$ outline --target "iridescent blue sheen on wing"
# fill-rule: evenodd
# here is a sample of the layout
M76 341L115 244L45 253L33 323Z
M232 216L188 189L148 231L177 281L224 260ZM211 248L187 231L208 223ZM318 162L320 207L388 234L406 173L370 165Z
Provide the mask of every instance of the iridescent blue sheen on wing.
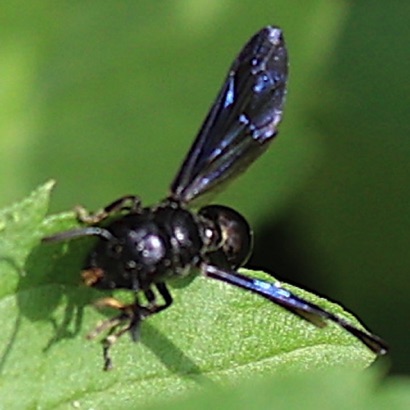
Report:
M337 316L332 313L309 301L300 297L281 287L279 282L274 283L246 276L235 271L229 271L212 265L204 264L202 270L206 276L244 289L263 297L281 306L287 310L297 315L319 327L324 327L327 321L333 322L347 331L358 339L376 354L382 355L386 353L388 349L387 344L380 338L356 327L342 317Z
M172 197L183 202L188 202L232 179L241 173L258 157L265 151L273 137L277 134L277 126L281 120L286 89L287 71L287 54L281 30L275 27L266 27L257 33L244 47L230 69L226 80L180 170L171 187Z

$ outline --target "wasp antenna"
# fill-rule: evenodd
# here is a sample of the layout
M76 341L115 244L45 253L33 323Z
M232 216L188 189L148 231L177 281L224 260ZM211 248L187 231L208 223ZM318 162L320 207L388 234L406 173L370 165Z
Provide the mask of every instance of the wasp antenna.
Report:
M114 236L106 229L98 227L84 227L86 228L81 228L69 230L42 238L42 242L48 243L53 242L59 242L87 236L97 236L101 238L109 241L114 239Z

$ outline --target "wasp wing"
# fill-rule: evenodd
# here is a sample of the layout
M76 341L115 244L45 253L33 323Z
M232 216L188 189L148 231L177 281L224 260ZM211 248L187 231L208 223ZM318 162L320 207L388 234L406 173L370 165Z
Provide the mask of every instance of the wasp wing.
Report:
M274 27L265 27L253 36L244 47L230 69L226 80L216 100L204 122L171 187L171 197L184 202L188 202L232 179L242 172L267 149L269 143L277 133L277 127L281 119L286 88L287 72L287 54L281 29Z
M327 320L331 321L343 328L358 339L372 351L378 355L382 355L386 353L388 349L387 345L383 340L376 336L358 328L351 324L343 318L339 317L315 304L297 296L284 288L278 283L274 283L251 277L235 272L228 271L211 265L203 264L201 268L202 272L208 277L242 288L263 297L297 315L319 327L325 326Z

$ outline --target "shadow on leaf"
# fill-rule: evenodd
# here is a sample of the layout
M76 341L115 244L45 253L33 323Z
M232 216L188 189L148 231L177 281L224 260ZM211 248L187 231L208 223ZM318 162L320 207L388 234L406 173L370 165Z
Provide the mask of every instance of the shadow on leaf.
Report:
M33 322L40 321L47 321L52 324L55 334L45 347L45 352L60 340L77 337L81 328L84 306L88 305L93 299L93 290L83 287L81 283L79 274L84 257L89 248L84 243L59 244L49 246L41 245L33 249L26 262L24 275L21 275L17 289L17 303L20 315ZM59 314L55 313L58 307L65 303L64 313L60 319Z
M17 303L19 311L18 324L23 316L31 322L44 321L50 322L54 330L54 335L45 345L43 351L46 352L62 340L75 338L79 335L83 325L84 308L91 305L100 298L108 296L111 292L102 292L82 285L80 274L83 262L91 246L90 241L80 239L69 243L61 244L41 245L35 248L28 257L24 270L25 274L19 273L19 281L17 289ZM200 384L211 383L209 379L202 375L200 368L163 334L147 322L143 323L140 341L151 350L162 364L171 372ZM112 311L109 309L101 311L102 315L112 316ZM59 313L61 306L65 306L63 314ZM185 286L187 283L182 283L178 286Z

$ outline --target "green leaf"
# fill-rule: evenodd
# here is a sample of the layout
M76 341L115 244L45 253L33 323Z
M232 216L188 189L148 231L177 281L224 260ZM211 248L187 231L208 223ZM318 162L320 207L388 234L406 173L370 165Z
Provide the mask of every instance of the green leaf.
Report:
M174 297L174 305L166 311L143 322L141 343L133 344L127 336L120 339L112 351L115 368L110 372L103 372L101 350L98 343L85 341L85 336L104 316L89 304L107 294L81 286L79 274L83 260L93 240L81 239L59 244L40 244L40 237L77 226L72 212L44 218L48 204L49 183L40 188L19 204L13 206L0 213L0 273L1 277L0 300L0 318L2 325L0 336L0 408L52 408L81 403L81 408L113 408L148 404L206 388L228 384L261 376L343 367L363 369L375 359L374 355L356 339L336 326L330 325L324 329L319 329L261 298L225 284L201 277L189 283L175 283L171 290ZM284 285L294 292L341 316L360 326L354 318L337 305L292 286ZM267 276L260 272L243 271L250 275Z
M189 409L206 410L213 408L228 410L267 409L284 410L296 409L311 410L324 409L343 410L347 409L362 410L384 409L405 410L410 409L410 386L409 379L391 379L383 385L379 387L379 377L376 371L361 373L338 369L302 374L277 375L248 383L242 383L237 386L195 394L185 399L176 401L167 405L167 409L172 410L176 409L181 410ZM152 410L163 409L163 403L144 408Z

